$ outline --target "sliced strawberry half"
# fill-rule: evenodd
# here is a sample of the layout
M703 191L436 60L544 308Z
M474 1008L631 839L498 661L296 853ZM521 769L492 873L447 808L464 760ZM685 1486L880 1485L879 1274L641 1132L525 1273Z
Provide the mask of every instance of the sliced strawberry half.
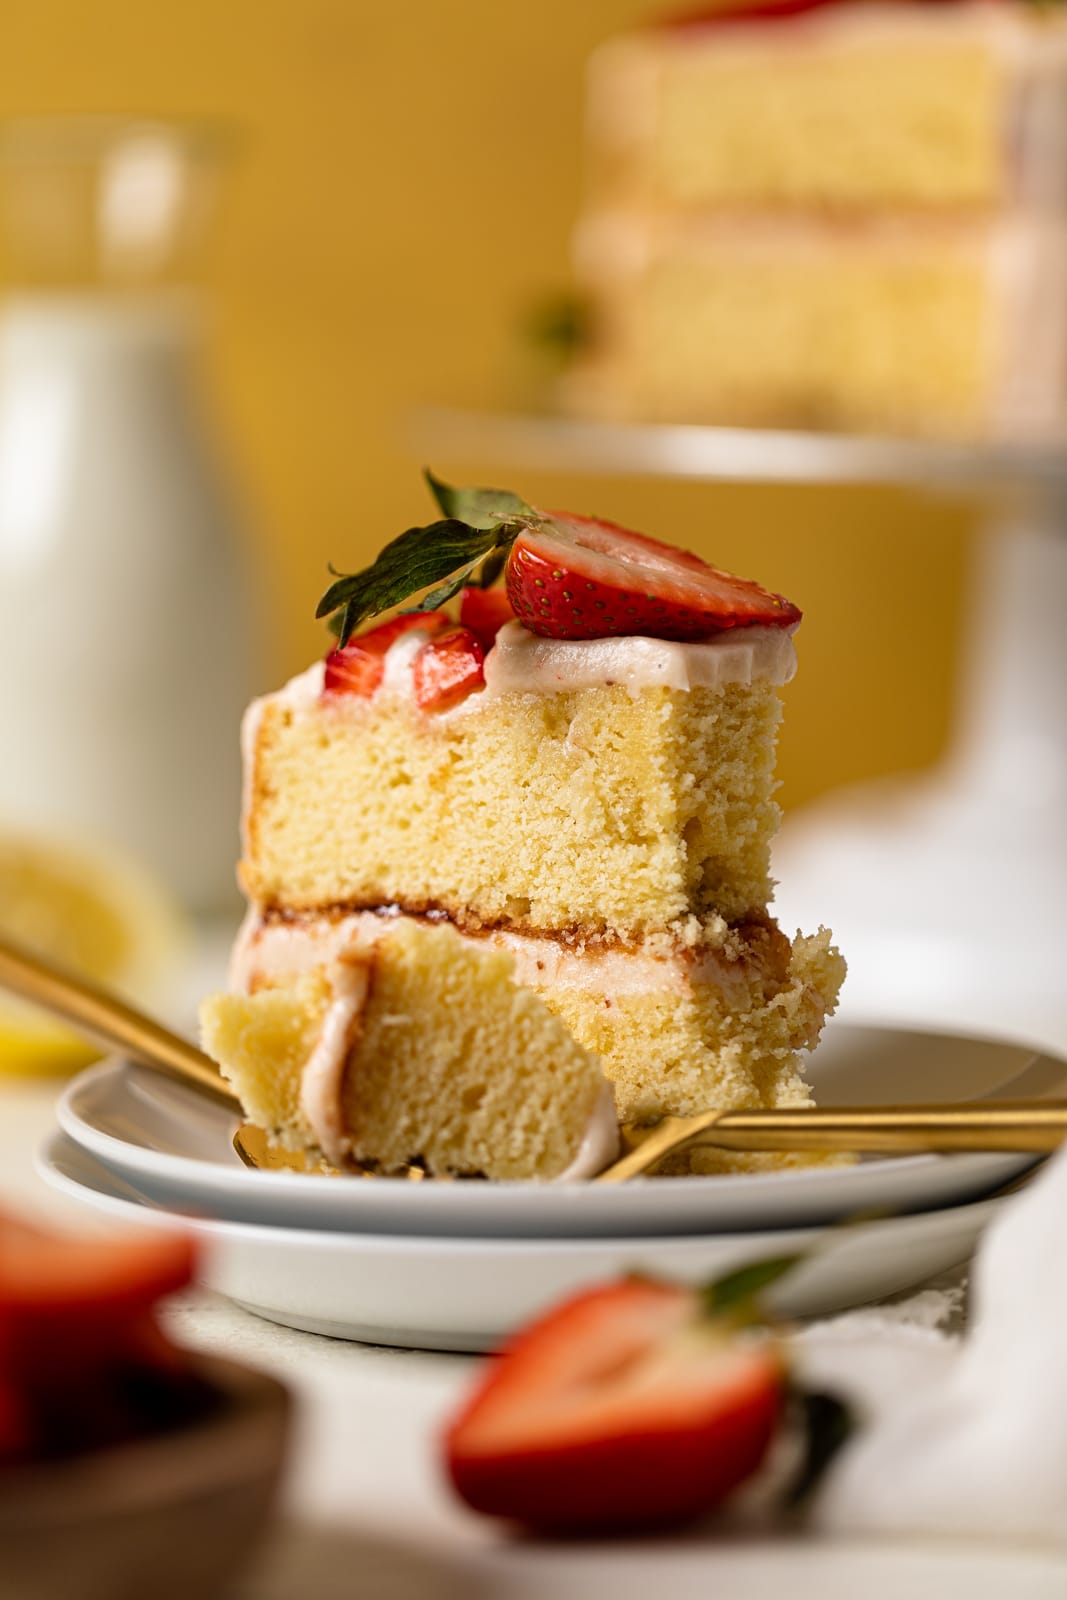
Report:
M569 513L553 513L542 527L523 531L515 541L506 568L506 591L517 616L532 632L552 638L574 640L633 634L677 640L698 640L732 628L758 625L793 628L801 621L801 611L789 601L753 582L719 570L692 554L605 521Z
M413 659L413 685L416 702L421 709L428 711L442 711L459 703L472 692L484 685L484 650L475 632L469 627L451 627L427 642Z
M192 1279L196 1254L186 1235L138 1234L128 1238L72 1239L47 1234L11 1218L0 1219L0 1326L3 1334L0 1355L17 1382L64 1368L75 1359L79 1368L126 1345L127 1332L139 1326L156 1299L186 1286Z
M351 639L347 645L333 650L326 657L324 691L328 693L349 694L370 698L380 685L384 677L385 657L392 644L406 633L416 628L432 633L450 625L451 620L443 610L404 614Z
M484 651L488 652L493 646L497 633L507 622L515 620L515 613L505 590L500 588L465 587L461 592L460 605L460 623L475 632Z
M635 1279L580 1294L532 1325L507 1346L446 1433L446 1465L457 1492L473 1509L548 1531L628 1530L679 1522L710 1510L760 1466L783 1409L784 1378L772 1345L743 1343L703 1312L698 1294L680 1287Z

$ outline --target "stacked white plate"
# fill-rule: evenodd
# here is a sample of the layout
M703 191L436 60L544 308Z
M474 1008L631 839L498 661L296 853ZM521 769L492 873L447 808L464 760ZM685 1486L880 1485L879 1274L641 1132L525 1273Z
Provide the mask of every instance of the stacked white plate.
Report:
M628 1271L646 1271L699 1282L766 1255L804 1253L805 1261L779 1285L777 1309L790 1316L819 1314L905 1290L966 1259L999 1202L994 1196L1034 1164L1026 1155L913 1156L768 1174L640 1180L627 1185L450 1183L312 1176L249 1170L233 1151L236 1115L204 1097L117 1058L76 1078L59 1104L60 1128L40 1154L41 1171L52 1184L113 1215L158 1226L179 1216L203 1239L206 1280L221 1293L267 1319L332 1336L424 1348L482 1350L569 1290ZM1066 1096L1067 1064L1020 1045L891 1028L834 1023L812 1062L811 1075L821 1103L844 1105Z

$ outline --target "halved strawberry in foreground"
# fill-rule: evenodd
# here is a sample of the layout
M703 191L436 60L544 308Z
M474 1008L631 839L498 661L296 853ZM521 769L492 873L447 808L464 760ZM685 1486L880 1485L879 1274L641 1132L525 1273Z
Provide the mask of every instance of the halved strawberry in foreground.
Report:
M646 1280L634 1279L579 1294L526 1329L506 1347L448 1431L445 1443L448 1472L458 1493L473 1509L546 1531L627 1531L678 1522L711 1510L760 1465L775 1432L783 1404L784 1375L773 1345L741 1342L726 1322L708 1316L696 1291Z
M469 627L451 627L427 642L413 659L413 694L420 709L428 711L442 711L456 705L484 684L484 650L476 634Z
M142 1326L145 1314L158 1298L183 1288L191 1281L195 1262L194 1246L186 1235L136 1234L128 1238L74 1239L47 1234L8 1216L0 1219L0 1328L3 1334L0 1350L8 1376L20 1383L38 1373L57 1372L72 1364L83 1369L90 1361L125 1348L127 1333Z
M542 526L521 531L515 541L506 566L506 592L519 619L534 633L558 639L577 640L632 634L684 641L705 638L728 629L756 625L793 628L803 614L791 602L753 582L719 570L690 553L602 520L561 512L551 514Z
M406 613L353 638L345 646L334 649L326 657L324 691L370 698L381 684L384 676L386 654L396 640L417 627L433 633L450 624L451 620L443 610L421 613Z

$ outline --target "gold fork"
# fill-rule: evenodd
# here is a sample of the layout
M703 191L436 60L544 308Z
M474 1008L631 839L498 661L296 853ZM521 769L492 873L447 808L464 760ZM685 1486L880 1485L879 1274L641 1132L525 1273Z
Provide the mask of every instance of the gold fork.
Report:
M653 1123L625 1124L620 1130L623 1156L598 1175L598 1182L620 1182L652 1171L669 1155L698 1144L738 1151L816 1151L826 1153L903 1153L953 1151L1051 1152L1067 1137L1067 1101L1034 1100L935 1105L832 1107L742 1111L710 1111L691 1117L665 1117ZM92 1040L120 1050L139 1063L237 1109L237 1097L212 1060L186 1040L105 990L65 973L0 938L0 985L58 1016ZM248 1166L327 1173L333 1170L321 1161L274 1148L259 1129L244 1123L233 1139L238 1153ZM401 1175L415 1182L427 1177L422 1167L411 1165ZM375 1175L354 1163L345 1171L362 1177Z

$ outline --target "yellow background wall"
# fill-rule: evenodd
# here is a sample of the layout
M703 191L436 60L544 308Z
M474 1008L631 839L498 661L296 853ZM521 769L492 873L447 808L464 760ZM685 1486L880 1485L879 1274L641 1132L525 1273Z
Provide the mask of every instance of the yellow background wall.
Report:
M268 581L276 676L300 666L321 648L322 630L312 619L328 559L349 570L363 563L384 539L430 511L402 432L404 416L419 399L495 403L517 383L514 328L531 300L566 283L568 232L579 201L582 64L598 38L649 13L649 5L621 0L212 0L6 0L0 56L0 112L129 111L227 116L242 130L244 147L209 275L219 306L211 363L217 401L242 476ZM930 762L943 745L949 716L968 530L965 509L891 493L704 487L524 474L509 484L533 499L597 512L685 544L794 597L807 611L782 753L787 801L798 802L846 779ZM435 460L439 473L474 482L485 475L479 460Z

